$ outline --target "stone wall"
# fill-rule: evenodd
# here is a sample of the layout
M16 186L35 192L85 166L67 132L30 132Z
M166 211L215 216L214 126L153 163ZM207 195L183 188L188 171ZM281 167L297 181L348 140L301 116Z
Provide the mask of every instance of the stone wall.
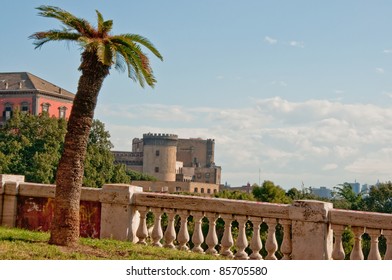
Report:
M114 238L120 240L135 240L135 231L129 221L138 216L132 210L131 200L133 193L143 191L140 187L118 184L106 184L102 189L90 188L82 188L80 207L80 234L82 237L103 238ZM15 227L33 230L50 231L53 213L55 190L55 185L28 183L24 181L24 176L10 175L0 175L0 226Z
M279 253L283 259L315 260L343 259L347 257L342 245L342 236L345 230L352 230L355 237L353 249L350 255L350 259L392 259L392 214L333 209L332 203L308 200L294 201L291 205L224 199L205 197L144 192L142 187L122 184L107 184L101 189L83 188L81 196L81 234L85 236L123 240L147 244L147 240L155 246L159 246L210 253L241 259L278 259ZM39 230L46 230L50 229L55 189L54 185L26 183L23 176L0 175L0 226L17 227ZM366 257L362 251L361 240L365 232L370 238L370 252ZM217 237L217 219L222 219L224 223L223 236ZM378 242L380 235L386 239L386 252L380 252ZM153 229L147 230L147 213L152 213L154 217ZM164 212L167 216L167 226L164 233L161 222ZM280 243L275 236L279 225L283 231ZM267 239L261 243L261 225L263 225ZM208 234L203 233L202 226L208 220ZM232 226L236 220L236 239L233 238ZM263 248L268 253L265 257L259 254ZM252 227L253 235L249 241L249 227ZM192 238L188 231L188 226L192 231ZM192 224L188 223L191 216Z

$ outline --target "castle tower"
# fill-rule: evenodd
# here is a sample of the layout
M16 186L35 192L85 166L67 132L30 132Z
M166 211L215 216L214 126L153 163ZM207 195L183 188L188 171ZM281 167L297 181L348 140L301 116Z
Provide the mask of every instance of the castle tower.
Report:
M178 136L173 134L155 134L149 133L147 134L143 134L143 173L151 175L155 177L161 181L176 181L176 159Z

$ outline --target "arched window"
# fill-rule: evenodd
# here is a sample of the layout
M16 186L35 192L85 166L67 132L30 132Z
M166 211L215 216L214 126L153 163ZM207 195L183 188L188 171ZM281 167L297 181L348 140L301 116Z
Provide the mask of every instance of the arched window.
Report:
M67 108L64 106L58 108L59 110L59 118L66 118L66 112Z
M194 188L194 193L198 193L198 188Z
M6 103L4 107L3 115L3 119L5 120L9 120L12 116L13 106L14 105L10 103Z

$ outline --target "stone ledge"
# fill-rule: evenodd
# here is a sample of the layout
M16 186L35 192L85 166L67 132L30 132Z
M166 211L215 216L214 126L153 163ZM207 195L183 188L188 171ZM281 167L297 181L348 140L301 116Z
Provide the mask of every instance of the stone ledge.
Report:
M292 220L311 222L318 222L329 223L329 211L333 208L333 204L328 202L317 201L309 200L298 200L293 202L293 203L289 208L289 218Z

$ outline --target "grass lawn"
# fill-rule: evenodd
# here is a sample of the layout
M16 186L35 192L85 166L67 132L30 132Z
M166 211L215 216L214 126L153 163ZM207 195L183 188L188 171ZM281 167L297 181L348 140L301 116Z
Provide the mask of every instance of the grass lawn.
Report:
M145 246L128 242L105 239L101 240L97 239L81 238L78 246L74 248L51 245L48 244L49 237L49 233L29 231L15 228L8 228L0 227L0 260L220 260L224 258L214 256L155 247L151 246Z

